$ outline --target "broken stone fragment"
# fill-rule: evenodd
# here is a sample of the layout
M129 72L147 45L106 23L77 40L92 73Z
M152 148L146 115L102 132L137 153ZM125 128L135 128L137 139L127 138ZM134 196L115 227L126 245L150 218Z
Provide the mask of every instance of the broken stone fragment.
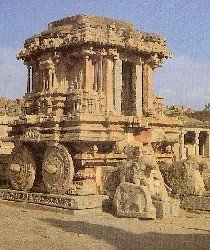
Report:
M137 185L132 183L124 182L119 185L116 191L113 202L114 204L114 208L117 215L117 216L124 217L135 217L140 218L155 219L156 217L156 211L151 198L148 187L142 186Z
M180 196L187 195L204 195L207 190L208 190L209 186L209 181L210 177L209 171L206 164L198 159L189 157L188 159L176 162L171 165L161 167L167 186L168 184L172 189L172 193Z

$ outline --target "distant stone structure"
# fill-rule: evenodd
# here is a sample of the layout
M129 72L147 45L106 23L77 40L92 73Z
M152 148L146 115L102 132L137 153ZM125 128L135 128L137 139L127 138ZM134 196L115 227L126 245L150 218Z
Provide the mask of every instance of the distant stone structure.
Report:
M21 100L14 100L6 99L1 97L0 100L0 183L3 184L7 183L9 179L8 173L8 169L9 157L15 145L11 142L6 142L5 139L7 138L9 131L13 128L11 128L10 124L14 122L14 121L21 113Z
M193 112L193 110L184 105L169 105L171 106L167 106L165 110L165 114L168 116L175 116L186 115L192 112Z
M23 48L17 57L23 60L28 69L27 92L23 98L22 113L12 125L12 130L9 134L9 141L14 143L15 147L12 152L8 169L11 185L16 191L2 191L2 199L18 200L63 207L74 209L79 207L87 208L101 206L102 195L108 195L113 202L117 215L150 218L178 215L179 202L172 199L166 190L172 190L165 185L158 165L165 164L170 166L173 162L186 159L191 156L200 156L207 159L210 157L210 129L209 125L192 118L182 117L170 117L165 115L164 99L154 95L152 78L154 70L162 65L164 59L171 57L171 53L167 50L164 38L158 35L142 32L135 29L131 23L108 18L85 15L78 15L50 23L47 30L26 40ZM86 204L81 207L80 200ZM137 175L128 173L137 171Z

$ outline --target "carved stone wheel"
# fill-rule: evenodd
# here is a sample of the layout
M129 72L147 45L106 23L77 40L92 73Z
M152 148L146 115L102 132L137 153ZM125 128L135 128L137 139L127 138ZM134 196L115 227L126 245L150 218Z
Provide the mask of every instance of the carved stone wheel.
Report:
M12 152L10 157L9 168L9 176L12 187L17 190L27 191L31 189L33 185L35 178L36 168L34 158L32 153L26 146L20 145L22 146L15 147Z
M46 151L44 155L43 161L42 170L43 181L47 190L49 193L60 194L65 194L68 190L69 189L73 179L74 169L73 162L71 156L68 151L64 146L59 144L60 145L54 146L49 146Z

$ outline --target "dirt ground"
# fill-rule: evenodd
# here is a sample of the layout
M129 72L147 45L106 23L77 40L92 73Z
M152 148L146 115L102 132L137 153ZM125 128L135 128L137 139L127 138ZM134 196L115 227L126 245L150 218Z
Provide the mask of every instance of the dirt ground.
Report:
M0 209L1 218L0 229L0 250L17 249L83 249L81 250L90 249L149 249L180 249L210 249L210 213L191 213L182 211L181 216L177 218L161 220L141 220L134 218L117 218L110 214L104 213L82 213L75 215L66 212L48 211L32 208L28 208L9 202L0 202Z

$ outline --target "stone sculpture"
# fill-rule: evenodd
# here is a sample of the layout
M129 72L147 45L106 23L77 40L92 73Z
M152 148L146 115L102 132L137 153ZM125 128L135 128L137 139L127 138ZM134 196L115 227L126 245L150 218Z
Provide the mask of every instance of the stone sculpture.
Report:
M114 202L114 207L118 216L130 217L147 218L164 218L172 216L178 216L179 212L179 201L169 197L165 186L163 178L161 174L156 160L153 155L146 155L144 156L139 156L136 158L128 160L122 167L121 174L121 182L116 191L113 202Z

